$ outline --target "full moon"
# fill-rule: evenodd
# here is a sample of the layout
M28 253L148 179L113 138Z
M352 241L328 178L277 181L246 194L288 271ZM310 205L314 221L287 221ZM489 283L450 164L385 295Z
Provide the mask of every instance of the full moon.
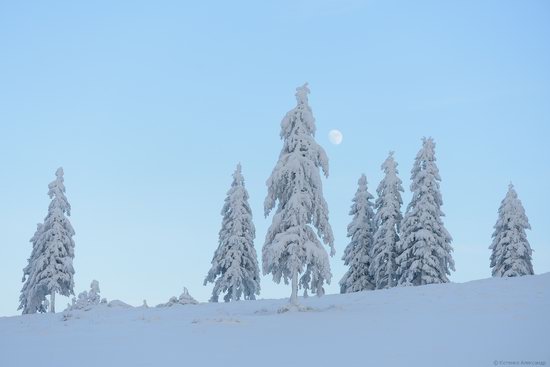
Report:
M338 130L331 130L328 135L329 139L332 144L337 145L341 144L343 139L343 134Z

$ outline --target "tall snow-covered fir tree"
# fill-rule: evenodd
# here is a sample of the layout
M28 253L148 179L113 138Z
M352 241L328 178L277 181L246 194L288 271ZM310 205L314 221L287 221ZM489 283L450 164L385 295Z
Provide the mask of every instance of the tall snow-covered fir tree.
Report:
M505 197L502 201L498 211L498 219L494 227L493 241L490 247L492 251L490 262L493 277L510 277L528 275L534 274L532 263L532 250L527 239L526 230L531 228L523 206L512 184L510 184L508 191Z
M375 232L373 204L372 201L373 197L368 191L366 175L362 175L358 181L358 188L354 197L352 206L349 214L354 216L347 228L347 236L352 239L345 249L343 257L344 264L349 266L348 270L340 281L340 285L341 293L348 293L374 289L375 285L373 277L370 271L371 257L373 242L373 236Z
M315 122L308 100L309 89L307 83L296 89L297 106L288 112L281 122L281 131L280 136L284 143L279 159L267 181L268 192L264 205L266 218L277 204L277 207L262 250L263 274L271 273L275 282L279 283L283 279L286 284L291 280L292 288L290 300L291 304L297 304L297 293L299 287L320 295L324 294L323 283L331 280L329 257L319 238L330 247L331 257L335 254L332 230L328 220L328 208L323 196L319 167L328 178L328 159L324 150L315 140Z
M440 177L435 155L435 144L432 138L423 138L423 146L417 155L411 173L411 189L413 196L407 208L401 227L400 239L397 246L400 253L396 259L398 280L398 285L422 285L436 283L445 283L449 281L447 277L454 268L454 262L451 255L452 249L450 244L452 238L444 226L442 219L444 215L441 208L443 202L440 190Z
M38 222L36 232L30 240L32 244L32 249L31 256L29 257L27 266L23 270L23 277L22 281L24 282L20 297L20 304L18 309L22 311L23 314L31 314L39 312L46 312L47 308L45 307L46 295L38 291L30 281L30 276L36 264L36 261L39 255L37 243L43 229L43 224L39 223Z
M69 219L71 207L66 198L63 174L63 169L59 168L56 172L56 179L49 184L48 195L52 200L49 206L48 213L43 224L37 231L31 242L33 242L33 251L28 266L24 269L24 273L27 277L22 291L20 308L32 312L41 311L42 300L48 295L50 296L50 311L55 313L55 296L57 292L64 296L74 295L74 272L73 263L75 242L72 238L75 233Z
M402 218L401 209L402 202L401 193L403 191L402 182L398 175L397 164L393 157L393 151L389 155L381 167L385 175L377 189L378 198L375 203L375 209L376 213L374 222L377 229L374 235L372 257L370 270L374 280L377 289L389 288L395 286L396 282L396 267L395 260L397 256L397 243L399 240L399 231Z
M211 302L217 302L220 293L225 293L224 299L226 302L238 300L242 297L247 300L253 300L260 291L260 277L256 251L254 247L255 229L252 219L252 212L248 202L249 196L245 186L239 163L233 175L233 181L224 203L221 213L223 217L221 230L219 232L219 244L212 260L212 266L205 279L204 286L209 282L215 283L212 293Z

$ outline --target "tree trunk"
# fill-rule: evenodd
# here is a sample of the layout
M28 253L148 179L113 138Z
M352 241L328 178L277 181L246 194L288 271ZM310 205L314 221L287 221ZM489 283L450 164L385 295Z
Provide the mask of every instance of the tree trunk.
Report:
M297 296L298 288L298 274L296 271L293 273L292 280L292 291L290 301L291 304L296 305L298 304Z
M386 288L392 288L393 286L393 276L394 278L392 266L393 264L393 259L391 254L389 254L388 257L388 266L389 268L387 285Z
M55 313L55 292L54 290L51 294L50 299L50 311L51 313Z

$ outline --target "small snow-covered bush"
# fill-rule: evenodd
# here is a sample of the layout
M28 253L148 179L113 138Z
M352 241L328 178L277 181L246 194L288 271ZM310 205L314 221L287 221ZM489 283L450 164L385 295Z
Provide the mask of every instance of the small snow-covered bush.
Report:
M101 303L107 303L107 299L100 299L100 292L99 283L97 280L93 280L90 286L90 292L85 291L81 292L78 296L78 298L72 298L72 304L68 304L66 311L81 310L87 311Z
M167 303L157 305L156 307L171 307L177 304L183 305L194 304L198 304L198 300L197 302L189 293L186 287L184 287L183 293L178 297L180 298L175 297L171 297Z

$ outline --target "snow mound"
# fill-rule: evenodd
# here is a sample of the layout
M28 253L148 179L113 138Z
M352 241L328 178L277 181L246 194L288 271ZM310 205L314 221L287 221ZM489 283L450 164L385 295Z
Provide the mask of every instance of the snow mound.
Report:
M127 308L132 308L134 307L122 301L118 300L113 300L107 303L107 307L112 308L124 308L129 309Z

